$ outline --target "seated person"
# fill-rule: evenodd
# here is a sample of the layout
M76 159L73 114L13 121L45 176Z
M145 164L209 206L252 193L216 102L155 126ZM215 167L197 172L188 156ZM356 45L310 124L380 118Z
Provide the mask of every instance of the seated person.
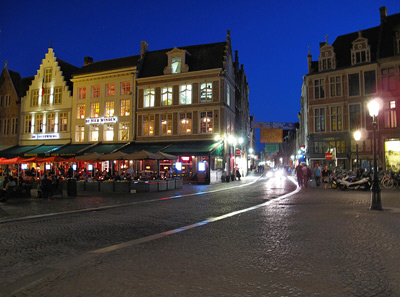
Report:
M8 176L10 177L6 178L3 184L3 188L2 188L0 193L0 197L4 197L6 196L8 191L9 191L15 187L17 186L17 185L14 178L12 176Z
M48 179L46 174L45 174L39 186L38 187L38 193L39 197L44 197L44 198L48 197L48 196L50 192L52 183L51 180Z

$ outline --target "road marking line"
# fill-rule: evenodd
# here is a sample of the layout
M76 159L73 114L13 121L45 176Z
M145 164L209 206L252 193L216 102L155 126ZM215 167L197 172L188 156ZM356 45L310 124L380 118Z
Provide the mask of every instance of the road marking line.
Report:
M211 223L215 222L247 212L266 206L273 202L277 199L281 199L289 197L297 193L301 190L297 183L291 176L287 178L297 186L294 191L275 198L254 206L243 209L229 213L216 217L212 217L194 224L189 225L175 229L144 237L126 242L95 250L88 252L90 254L102 254L143 243L151 241L162 238L167 236L185 231ZM212 192L219 192L218 191L209 191Z

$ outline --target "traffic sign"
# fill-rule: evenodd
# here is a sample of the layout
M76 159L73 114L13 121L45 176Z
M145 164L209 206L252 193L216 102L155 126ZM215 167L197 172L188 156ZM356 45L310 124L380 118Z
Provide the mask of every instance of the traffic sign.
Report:
M332 160L333 156L333 154L331 153L326 153L325 156L326 160Z
M241 150L240 149L236 149L235 151L235 155L239 156L240 154L241 156Z

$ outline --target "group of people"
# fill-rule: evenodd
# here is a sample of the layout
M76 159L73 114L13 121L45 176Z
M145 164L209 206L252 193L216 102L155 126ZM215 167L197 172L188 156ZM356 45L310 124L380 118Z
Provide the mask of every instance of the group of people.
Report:
M320 163L316 163L314 168L313 171L304 163L299 163L295 169L296 174L298 183L300 187L307 188L308 186L308 181L314 176L317 188L321 185L321 180L324 184L324 188L327 189L329 184L329 180L331 173L331 172L327 165L326 164L322 170L322 167L318 164Z

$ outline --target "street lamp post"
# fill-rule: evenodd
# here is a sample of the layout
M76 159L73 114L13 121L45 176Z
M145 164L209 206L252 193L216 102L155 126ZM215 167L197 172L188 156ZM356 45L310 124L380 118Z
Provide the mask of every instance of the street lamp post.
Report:
M361 134L360 130L358 130L354 132L354 138L356 142L356 157L357 171L360 167L359 166L359 147L358 142L361 138Z
M371 191L371 203L370 210L382 210L381 195L381 189L379 184L377 162L377 152L376 135L377 121L377 117L379 113L379 103L375 100L371 100L368 104L369 113L373 120L373 142L374 164L374 173L372 186Z

